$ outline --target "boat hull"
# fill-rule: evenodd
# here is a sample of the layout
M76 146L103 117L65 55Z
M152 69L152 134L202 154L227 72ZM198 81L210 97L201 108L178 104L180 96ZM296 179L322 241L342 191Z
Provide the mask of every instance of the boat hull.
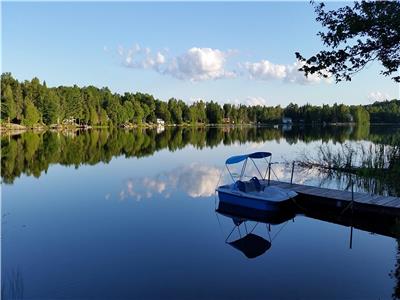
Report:
M288 220L293 219L296 215L296 205L293 203L289 203L284 209L272 210L262 210L246 207L235 205L221 201L220 201L216 210L216 212L229 218L237 218L242 219L248 221L260 222L273 225L278 225Z
M218 194L220 202L222 202L237 206L247 207L253 209L267 211L277 211L285 208L291 206L292 202L291 198L278 201L269 201L265 199L258 199L257 197L253 197L244 193L222 189L218 189Z

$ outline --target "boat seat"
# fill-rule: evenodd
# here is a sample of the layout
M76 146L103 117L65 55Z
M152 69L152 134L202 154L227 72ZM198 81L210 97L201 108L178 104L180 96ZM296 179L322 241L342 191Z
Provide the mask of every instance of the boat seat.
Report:
M258 192L262 190L261 185L257 178L254 179L254 177L249 181L242 181L240 180L236 181L235 186L239 191L247 193L250 192Z
M252 177L250 181L251 182L253 183L256 189L256 191L262 191L263 189L263 188L258 178L256 177Z

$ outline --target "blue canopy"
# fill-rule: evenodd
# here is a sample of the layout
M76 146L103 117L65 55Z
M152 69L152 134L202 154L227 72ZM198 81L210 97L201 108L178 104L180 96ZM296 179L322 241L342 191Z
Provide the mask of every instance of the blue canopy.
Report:
M242 161L247 159L248 157L248 155L239 155L237 156L233 156L227 159L225 163L226 164L233 164L238 163Z
M249 158L258 159L264 158L268 157L272 155L270 152L255 152L248 155Z
M254 153L242 155L234 156L231 157L226 160L225 164L233 164L238 163L247 159L247 158L258 159L264 158L268 157L272 155L270 152L254 152Z

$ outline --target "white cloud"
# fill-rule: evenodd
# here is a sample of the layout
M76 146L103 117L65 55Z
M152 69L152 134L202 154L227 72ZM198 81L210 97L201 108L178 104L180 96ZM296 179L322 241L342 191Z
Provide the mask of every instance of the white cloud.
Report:
M248 72L250 76L250 78L255 79L263 80L278 79L282 79L286 77L287 76L286 71L286 66L272 63L267 60L261 60L263 61L252 63L248 62L244 63L244 67Z
M268 102L267 101L265 98L261 97L248 97L244 100L244 104L251 106L255 106L259 105L262 106L266 106Z
M387 93L383 93L379 91L374 91L376 92L370 92L367 97L370 102L372 102L388 100L390 99L390 97Z
M246 71L251 79L262 80L283 80L284 82L304 84L317 83L323 81L330 82L330 79L324 78L314 74L309 75L305 76L303 72L297 70L303 65L301 62L297 61L291 65L275 64L267 60L262 60L259 62L247 62L239 66Z
M292 83L307 84L324 82L331 83L331 78L325 78L320 76L316 74L310 74L307 76L302 72L298 70L300 68L305 64L299 61L296 61L294 64L287 66L287 75L285 79L288 82Z
M268 105L268 101L264 97L256 96L248 96L248 97L238 100L240 99L230 99L224 102L225 103L229 103L235 105L240 105L255 106L259 105L262 106L266 106Z
M165 55L160 52L153 54L150 48L142 48L140 45L136 44L130 48L126 49L120 45L116 51L122 60L122 64L127 67L131 68L140 69L153 69L157 71L165 64Z
M227 78L233 77L235 76L234 72L226 71L225 66L226 60L229 53L217 49L205 48L199 48L193 47L183 54L174 58L171 62L166 71L166 73L170 74L175 77L181 79L187 79L193 81L199 81L212 79Z
M198 81L213 80L225 78L233 78L239 75L248 75L250 79L267 81L270 80L279 80L289 83L306 84L324 82L331 82L331 80L314 74L306 76L298 70L304 63L297 61L292 64L276 64L264 59L257 62L246 62L238 64L238 70L228 70L227 65L228 59L233 55L239 53L235 50L222 51L218 49L208 48L192 47L181 54L176 56L171 56L167 48L154 52L149 48L135 44L130 48L126 49L120 45L117 49L117 53L121 60L123 65L130 68L141 69L150 69L164 75L168 75L181 80Z
M182 80L198 81L211 80L235 77L235 73L231 71L226 70L226 60L234 51L222 51L218 49L206 48L200 48L194 47L189 49L183 54L173 57L168 56L168 50L157 51L154 55L150 48L143 48L136 44L132 48L126 49L121 46L117 48L117 54L121 57L123 65L130 68L141 69L152 69L161 74L166 74Z
M194 163L187 166L175 169L169 172L160 173L153 177L145 177L134 179L129 179L122 190L118 194L120 199L123 200L129 197L137 201L151 197L156 194L162 195L167 199L174 191L178 190L182 191L192 198L203 197L208 197L214 194L216 185L220 176L221 170L212 166L208 166L198 163Z

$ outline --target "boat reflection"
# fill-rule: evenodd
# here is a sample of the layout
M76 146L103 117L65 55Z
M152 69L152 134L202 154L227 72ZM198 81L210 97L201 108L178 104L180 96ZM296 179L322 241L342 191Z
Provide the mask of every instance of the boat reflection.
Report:
M271 237L271 225L279 225L289 221L295 217L294 211L289 210L267 211L262 211L246 207L238 206L223 202L219 202L218 208L216 209L216 213L232 220L234 225L226 239L225 242L234 248L242 252L247 258L252 259L257 257L263 254L271 248L273 239L274 239L280 231L280 229L274 237ZM262 234L264 237L255 233L255 229L261 225L265 225L265 229L261 229ZM234 233L237 233L238 238L234 238Z
M391 215L378 213L373 211L369 212L364 210L350 209L345 210L338 208L327 207L304 198L302 201L294 202L291 207L275 211L263 211L241 206L231 204L220 201L216 210L217 216L220 215L232 219L234 226L227 237L225 242L241 252L248 258L254 258L263 254L271 248L272 242L276 236L288 222L298 216L314 219L327 222L345 227L349 229L349 248L353 249L353 233L354 229L389 237L400 240L400 215L396 214ZM261 235L254 234L255 228L261 224L265 225ZM279 225L283 227L278 229L276 234L271 238L272 228L273 225ZM235 233L238 238L234 238ZM252 222L254 225L247 224Z

